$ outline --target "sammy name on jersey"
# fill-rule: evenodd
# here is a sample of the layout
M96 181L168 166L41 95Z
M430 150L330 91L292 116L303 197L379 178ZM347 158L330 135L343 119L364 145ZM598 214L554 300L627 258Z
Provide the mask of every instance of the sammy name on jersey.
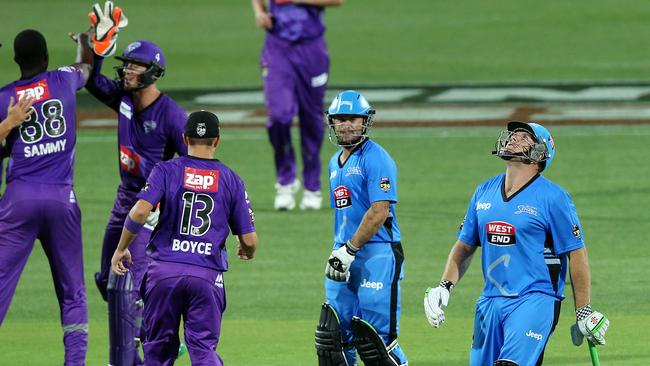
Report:
M65 151L67 139L57 140L57 141L31 145L24 147L24 157L27 158L46 155L52 154Z
M213 243L200 242L196 241L186 240L173 239L172 244L172 251L176 252L195 253L206 255L211 255L212 251Z

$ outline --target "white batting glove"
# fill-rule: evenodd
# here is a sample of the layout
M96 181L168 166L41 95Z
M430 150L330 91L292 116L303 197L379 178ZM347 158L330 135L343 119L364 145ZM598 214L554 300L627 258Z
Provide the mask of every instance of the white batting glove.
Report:
M100 5L96 3L93 7L92 12L88 13L93 29L93 38L92 36L93 49L96 54L103 57L108 57L115 53L116 48L117 34L120 29L128 26L128 20L120 7L114 5L112 1L106 1L102 10Z
M153 211L151 211L145 221L145 228L152 230L155 228L158 223L159 219L160 212L159 208L157 208Z
M447 307L450 295L450 289L453 288L453 284L449 281L443 280L438 287L433 288L429 287L425 292L424 305L425 314L429 323L435 328L440 327L445 321L445 315L442 307Z
M343 282L348 280L349 274L349 269L355 258L355 256L359 249L352 245L348 239L346 244L335 250L331 254L328 259L325 272L327 277L335 281L339 281Z
M596 345L606 345L605 334L609 326L609 321L602 313L592 310L590 303L580 308L576 309L577 326L581 333L591 342Z

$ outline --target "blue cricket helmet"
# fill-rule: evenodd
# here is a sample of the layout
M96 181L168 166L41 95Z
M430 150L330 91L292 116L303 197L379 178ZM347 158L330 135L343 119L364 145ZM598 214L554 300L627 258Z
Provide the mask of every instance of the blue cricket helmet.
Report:
M538 162L541 166L540 172L545 170L550 166L555 155L555 146L554 141L549 131L545 127L540 124L533 122L512 121L507 124L507 130L511 132L522 129L530 133L535 139L537 143L531 149L529 153L531 160Z
M370 128L372 125L372 119L375 111L363 95L356 91L352 90L347 90L338 94L333 100L326 113L328 124L330 128L329 135L329 139L338 146L347 147L351 147L357 145L365 140L368 136ZM335 124L334 120L336 116L351 116L364 118L364 127L362 132L354 141L342 142L335 129ZM337 137L335 143L332 134Z

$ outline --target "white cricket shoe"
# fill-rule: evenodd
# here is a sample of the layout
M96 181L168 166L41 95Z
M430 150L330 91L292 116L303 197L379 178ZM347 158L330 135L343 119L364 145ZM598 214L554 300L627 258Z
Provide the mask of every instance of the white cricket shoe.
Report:
M291 210L295 208L296 204L294 196L300 186L300 181L296 179L294 182L286 185L282 185L277 182L275 186L276 190L276 194L274 202L274 206L275 210Z
M316 191L304 190L302 199L300 205L300 210L320 210L322 205L322 196L320 191Z

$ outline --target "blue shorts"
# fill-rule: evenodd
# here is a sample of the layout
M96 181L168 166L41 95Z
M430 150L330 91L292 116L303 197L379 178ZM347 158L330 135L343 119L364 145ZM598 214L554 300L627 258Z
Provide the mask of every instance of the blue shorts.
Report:
M509 360L521 366L536 365L545 348L553 328L557 298L541 293L529 293L515 298L497 297L481 297L477 300L475 317L473 342L470 354L470 366L477 366L481 365L490 366L497 360Z

